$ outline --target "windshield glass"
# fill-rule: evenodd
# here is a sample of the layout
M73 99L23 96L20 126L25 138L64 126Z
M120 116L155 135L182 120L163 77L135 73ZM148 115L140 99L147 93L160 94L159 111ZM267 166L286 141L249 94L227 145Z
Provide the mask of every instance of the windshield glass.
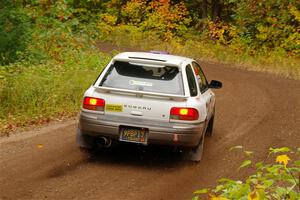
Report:
M126 62L117 61L111 65L109 69L106 73L99 86L110 87L124 89L143 91L161 93L181 95L184 95L183 88L182 77L179 71L178 67L168 66L154 66L139 64L130 63Z

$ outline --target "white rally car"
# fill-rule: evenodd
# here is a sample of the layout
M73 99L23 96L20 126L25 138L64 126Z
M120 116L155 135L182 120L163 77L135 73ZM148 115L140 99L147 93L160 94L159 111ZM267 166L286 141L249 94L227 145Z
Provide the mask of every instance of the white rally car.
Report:
M84 94L83 103L81 110L77 134L77 143L82 148L93 148L97 146L109 147L111 143L116 141L138 143L146 145L151 144L169 145L181 147L187 154L190 160L198 161L201 160L205 135L212 135L215 112L215 95L210 88L222 88L222 82L212 80L209 84L199 64L194 60L189 58L161 53L161 52L126 52L116 55L104 69L95 82Z

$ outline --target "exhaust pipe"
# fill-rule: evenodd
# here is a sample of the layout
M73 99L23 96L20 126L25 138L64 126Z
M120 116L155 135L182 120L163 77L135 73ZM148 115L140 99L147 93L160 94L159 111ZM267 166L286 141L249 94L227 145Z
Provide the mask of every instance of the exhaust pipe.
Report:
M112 142L111 138L107 137L100 137L98 141L98 145L101 147L109 148L111 146Z

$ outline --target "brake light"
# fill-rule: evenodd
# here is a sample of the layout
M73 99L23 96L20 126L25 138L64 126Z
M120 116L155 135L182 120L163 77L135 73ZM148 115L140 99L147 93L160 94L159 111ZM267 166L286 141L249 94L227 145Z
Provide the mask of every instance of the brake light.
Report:
M188 121L196 120L200 117L199 116L197 109L193 108L188 108L172 107L170 111L170 119L179 120L190 120Z
M83 103L83 108L90 110L104 111L105 104L105 100L97 98L89 97L85 97Z

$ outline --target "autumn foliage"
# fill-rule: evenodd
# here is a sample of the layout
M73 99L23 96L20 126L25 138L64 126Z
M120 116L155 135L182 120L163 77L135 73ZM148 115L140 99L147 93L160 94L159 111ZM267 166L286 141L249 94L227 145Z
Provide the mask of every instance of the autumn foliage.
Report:
M36 41L35 38L47 35L49 30L55 26L60 27L62 22L68 25L68 31L72 34L88 29L93 31L92 35L101 39L108 38L111 34L124 30L131 33L139 32L147 36L154 35L163 41L177 41L181 43L190 40L194 40L206 43L223 45L241 55L245 52L250 56L265 55L275 52L277 56L299 58L300 54L300 3L296 0L280 0L276 1L270 0L263 1L243 0L201 0L197 1L187 0L106 0L102 1L98 0L69 0L65 1L39 0L18 1L2 0L0 4L0 64L3 65L25 59L40 51L28 50L32 42L37 43L43 39Z
M138 27L142 31L151 31L155 32L159 35L161 39L168 40L172 39L175 36L183 36L183 34L187 32L187 28L191 21L187 8L183 2L176 4L172 4L170 0L152 1L147 2L142 0L130 0L121 6L120 15L116 15L116 13L106 13L102 15L101 19L109 25L130 25ZM119 24L115 23L119 21Z

